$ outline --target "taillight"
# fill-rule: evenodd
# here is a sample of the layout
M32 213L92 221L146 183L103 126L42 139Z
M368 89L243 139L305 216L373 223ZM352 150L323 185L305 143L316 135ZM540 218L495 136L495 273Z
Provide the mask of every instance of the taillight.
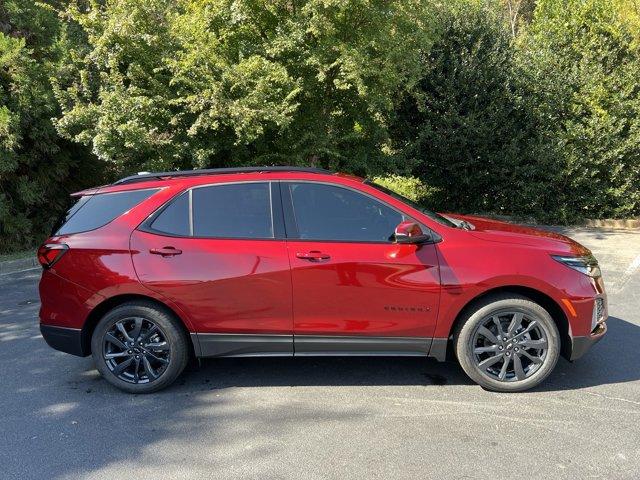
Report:
M60 259L69 248L67 244L45 244L38 248L37 254L39 263L46 269L49 268Z

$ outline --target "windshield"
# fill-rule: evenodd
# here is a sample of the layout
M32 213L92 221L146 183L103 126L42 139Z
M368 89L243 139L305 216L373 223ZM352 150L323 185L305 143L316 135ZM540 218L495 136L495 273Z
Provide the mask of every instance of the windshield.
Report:
M380 191L387 194L421 212L433 220L443 225L456 228L458 226L453 222L445 217L422 206L416 202L401 195L368 179L364 183L371 186Z

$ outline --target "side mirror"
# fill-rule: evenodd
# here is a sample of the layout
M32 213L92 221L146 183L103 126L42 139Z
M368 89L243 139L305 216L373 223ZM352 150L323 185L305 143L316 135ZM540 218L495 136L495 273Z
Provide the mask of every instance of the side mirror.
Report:
M396 228L394 234L395 243L414 244L418 244L428 242L432 240L431 234L425 234L417 223L410 221L402 221Z

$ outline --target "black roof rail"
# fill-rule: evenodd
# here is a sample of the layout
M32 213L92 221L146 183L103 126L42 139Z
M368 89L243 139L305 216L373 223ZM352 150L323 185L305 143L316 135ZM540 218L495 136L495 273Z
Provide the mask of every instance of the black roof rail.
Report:
M142 172L136 175L129 176L116 181L112 185L118 185L136 183L156 179L208 175L232 174L236 173L287 172L297 172L323 174L331 174L336 173L326 169L309 167L271 166L265 167L245 167L225 168L203 169L186 170L167 172Z

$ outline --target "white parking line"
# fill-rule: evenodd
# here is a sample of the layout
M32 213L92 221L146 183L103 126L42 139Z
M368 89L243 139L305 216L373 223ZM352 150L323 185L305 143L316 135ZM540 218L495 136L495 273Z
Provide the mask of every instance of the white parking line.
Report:
M617 293L621 292L626 285L634 274L640 269L640 255L638 255L627 267L621 276L618 282L614 283L611 293Z
M0 276L4 276L27 272L29 271L41 269L41 267L37 266L35 267L31 267L26 269L15 271L0 273Z
M640 255L638 255L629 265L625 271L624 274L626 276L632 276L640 267Z

